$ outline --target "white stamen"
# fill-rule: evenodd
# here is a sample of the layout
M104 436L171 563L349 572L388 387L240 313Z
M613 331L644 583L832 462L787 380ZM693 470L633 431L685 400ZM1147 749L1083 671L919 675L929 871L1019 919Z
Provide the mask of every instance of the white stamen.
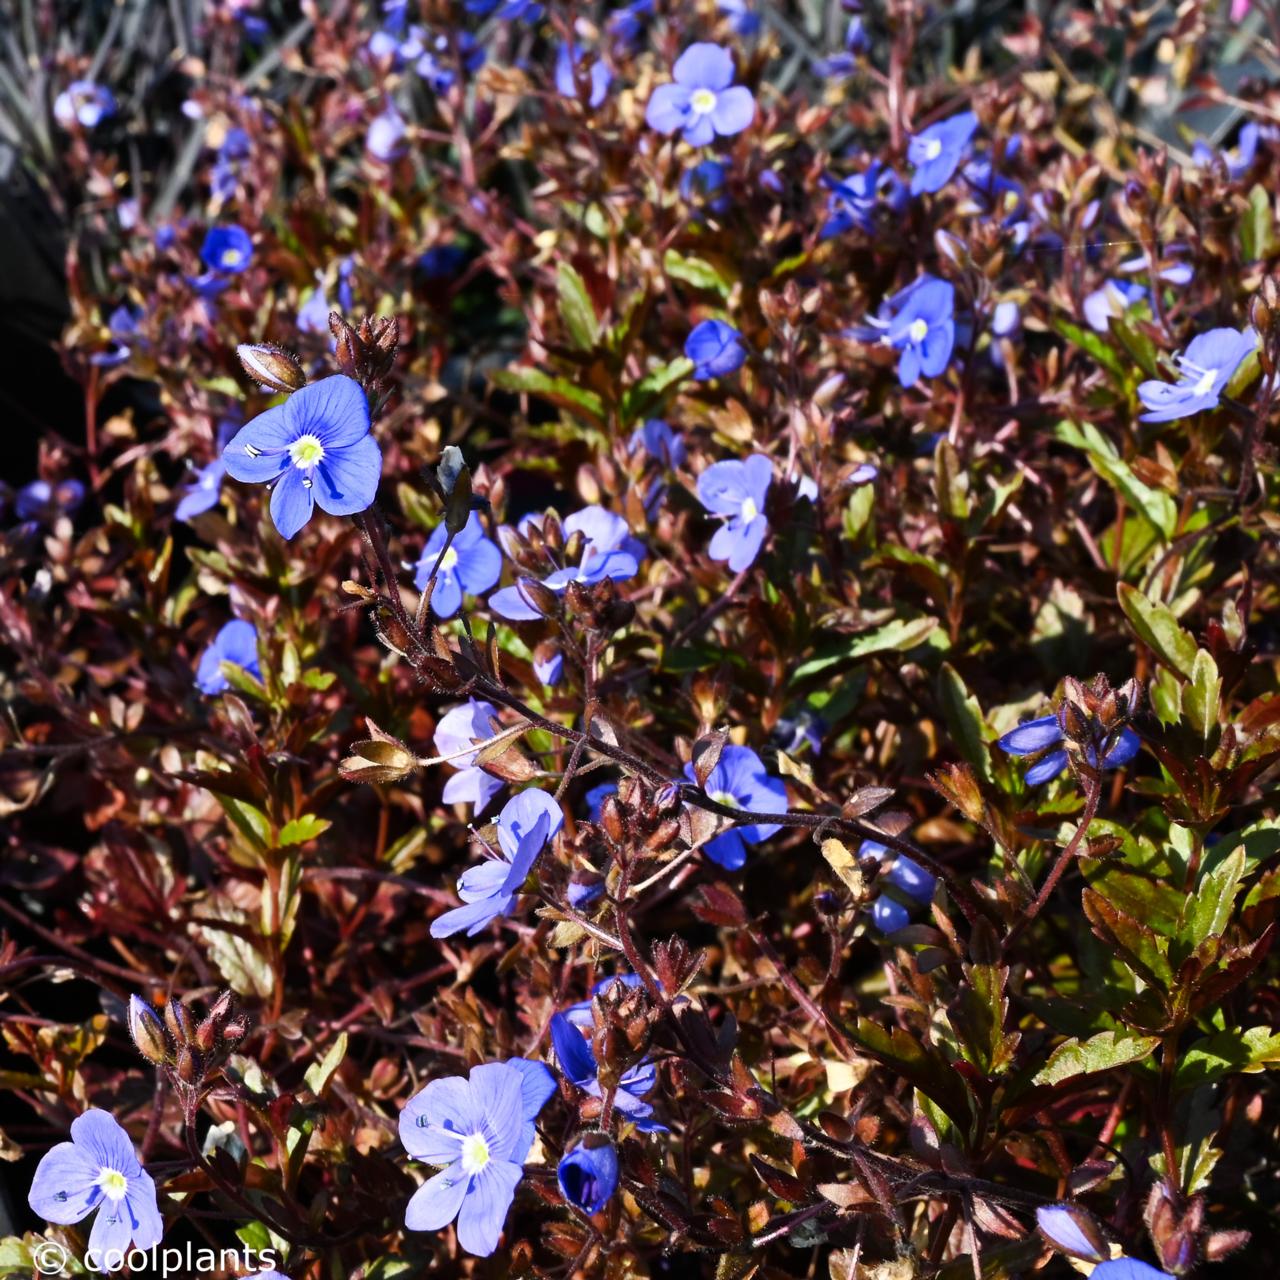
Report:
M912 342L916 344L922 343L928 335L928 322L921 318L916 318L909 327L908 334Z
M749 522L755 519L759 513L759 509L753 498L748 497L743 500L740 510L741 519L745 522Z
M463 1170L470 1176L482 1171L490 1161L491 1154L488 1142L481 1133L473 1133L464 1138L461 1144L461 1162Z

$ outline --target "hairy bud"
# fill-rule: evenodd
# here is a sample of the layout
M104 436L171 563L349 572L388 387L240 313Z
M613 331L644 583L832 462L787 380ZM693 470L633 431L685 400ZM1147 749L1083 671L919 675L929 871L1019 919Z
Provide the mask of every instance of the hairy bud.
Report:
M135 994L130 996L128 1011L128 1027L135 1045L144 1058L156 1065L164 1065L170 1059L170 1046L164 1025L152 1007Z
M295 357L274 344L242 344L237 347L237 355L247 375L266 390L288 394L297 391L306 384L306 376Z

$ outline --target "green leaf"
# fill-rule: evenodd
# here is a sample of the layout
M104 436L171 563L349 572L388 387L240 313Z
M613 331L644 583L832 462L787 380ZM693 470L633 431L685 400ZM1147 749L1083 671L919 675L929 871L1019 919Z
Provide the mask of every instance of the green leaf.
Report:
M310 814L306 814L292 820L282 827L277 844L281 847L305 843L318 837L332 825L331 821Z
M972 1112L967 1088L950 1063L900 1028L887 1029L867 1018L859 1018L856 1027L850 1033L853 1040L873 1058L896 1072L942 1109L962 1129L967 1130L972 1120Z
M1183 708L1189 722L1207 743L1214 736L1219 726L1220 697L1222 684L1215 661L1208 651L1200 649L1196 654L1187 688L1183 700Z
M216 799L234 825L259 852L264 851L271 847L271 824L265 813L257 807L225 795L215 793Z
M965 967L963 980L948 1014L965 1057L987 1076L1001 1074L1010 1066L1020 1040L1019 1033L1005 1033L1008 1007L1005 991L1008 975L1007 967L991 964L975 964Z
M943 662L938 681L938 694L949 733L961 756L988 782L994 781L989 751L986 744L995 736L986 724L980 704L967 687L961 677L949 663Z
M348 1045L348 1034L344 1031L339 1035L322 1060L313 1063L307 1068L304 1078L309 1089L318 1097L323 1097L330 1081L345 1057Z
M882 653L907 651L914 648L927 638L938 626L937 618L921 617L908 620L896 619L874 630L829 646L801 665L793 672L793 679L802 680L839 664Z
M1239 229L1243 257L1246 263L1268 259L1275 251L1274 216L1271 198L1262 184L1254 184L1249 193L1247 210L1241 218Z
M651 371L623 393L620 405L620 416L625 427L629 426L640 418L648 415L660 405L669 390L683 381L693 371L694 365L687 357L680 356Z
M1190 634L1181 627L1172 611L1165 605L1151 600L1129 584L1121 583L1116 586L1119 603L1138 638L1167 666L1188 679L1192 679L1198 647Z
M599 338L599 323L583 278L573 266L566 262L562 262L557 273L557 291L560 315L575 346L582 350L591 350L597 345Z
M1151 927L1115 906L1094 889L1086 888L1082 895L1082 905L1096 935L1115 950L1128 967L1149 984L1167 990L1172 982L1172 972L1168 958L1169 939L1156 933Z
M1184 917L1179 926L1179 937L1190 944L1193 949L1209 938L1223 936L1232 918L1235 900L1245 874L1246 859L1244 847L1239 846L1209 874L1202 876L1195 893L1188 896L1184 908Z
M1055 435L1061 442L1084 449L1094 470L1124 498L1131 508L1141 513L1153 529L1167 542L1177 526L1178 512L1177 505L1172 496L1141 481L1121 458L1112 442L1089 422L1078 424L1064 419L1055 430Z
M698 289L713 291L727 298L734 284L716 266L702 259L684 256L674 249L668 249L664 255L663 264L666 275L689 284Z
M603 399L596 393L579 387L564 377L553 377L541 370L526 367L495 370L490 373L490 380L497 387L515 392L538 395L565 409L580 411L597 420L602 420L605 412Z
M1158 349L1150 337L1134 325L1127 315L1123 317L1111 316L1109 323L1110 332L1119 340L1142 371L1152 378L1159 378L1161 374Z
M1247 1029L1230 1028L1192 1044L1180 1058L1173 1082L1177 1090L1185 1090L1212 1083L1232 1074L1260 1072L1270 1067L1280 1066L1280 1034L1265 1025Z
M1155 1036L1126 1036L1121 1032L1109 1030L1095 1034L1084 1042L1073 1037L1057 1047L1034 1078L1035 1085L1054 1085L1082 1076L1109 1070L1138 1061L1148 1056L1160 1040Z
M1130 366L1111 345L1098 333L1081 327L1062 317L1055 316L1051 323L1054 331L1090 356L1096 362L1123 382L1130 373Z

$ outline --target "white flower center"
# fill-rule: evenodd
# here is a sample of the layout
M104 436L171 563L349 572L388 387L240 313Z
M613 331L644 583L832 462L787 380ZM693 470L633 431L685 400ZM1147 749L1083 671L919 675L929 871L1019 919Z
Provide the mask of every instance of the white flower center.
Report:
M1200 377L1194 387L1194 394L1198 396L1203 396L1208 394L1212 391L1216 376L1216 371L1211 369L1204 372Z
M935 138L929 140L926 144L924 153L927 161L933 161L939 157L943 149L942 143L939 139Z
M714 111L717 103L717 96L715 92L706 88L700 88L693 92L690 99L691 110L696 114L703 115Z
M239 250L230 248L223 251L222 258L222 262L223 266L230 267L236 266L240 264L243 258L243 253Z
M312 469L325 457L325 450L319 438L313 434L308 433L299 437L288 446L288 452L295 467L302 469Z
M458 553L455 547L451 545L445 551L443 555L440 559L439 572L443 573L452 570L458 562Z
M909 327L908 334L911 341L916 344L922 343L928 334L928 322L922 318L918 318L913 321Z
M727 807L734 808L740 807L735 796L728 792L723 790L709 793L711 799L716 802Z
M97 1186L101 1189L106 1199L117 1203L125 1198L127 1190L127 1178L122 1172L111 1169L103 1169L95 1181Z
M474 1133L464 1138L461 1144L461 1164L465 1173L472 1176L484 1169L491 1159L491 1154L488 1142L481 1133Z
M759 509L753 498L748 497L743 500L740 510L741 519L745 522L749 522L755 519L759 513Z

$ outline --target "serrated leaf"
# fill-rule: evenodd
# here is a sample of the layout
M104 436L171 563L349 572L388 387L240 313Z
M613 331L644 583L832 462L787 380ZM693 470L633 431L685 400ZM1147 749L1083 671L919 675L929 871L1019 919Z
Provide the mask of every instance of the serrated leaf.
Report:
M1245 849L1240 845L1209 874L1202 876L1196 892L1188 896L1184 908L1184 918L1179 925L1179 936L1194 949L1207 939L1221 937L1225 932L1232 918L1235 903L1245 871Z
M1055 429L1055 436L1064 443L1083 449L1095 471L1113 487L1150 525L1165 541L1169 540L1177 526L1178 508L1173 496L1142 482L1120 456L1111 441L1090 422L1077 423L1064 419Z
M1213 1083L1229 1075L1260 1072L1271 1067L1280 1067L1280 1034L1269 1027L1259 1026L1247 1030L1231 1028L1195 1042L1183 1054L1178 1064L1174 1079L1175 1089L1185 1090Z
M1035 1085L1052 1086L1081 1076L1113 1069L1142 1059L1149 1055L1160 1040L1155 1036L1127 1036L1120 1032L1109 1030L1098 1033L1084 1041L1072 1038L1057 1047L1034 1078Z
M1198 647L1190 634L1181 627L1172 611L1165 605L1151 600L1140 591L1125 582L1116 586L1120 606L1138 637L1166 665L1188 679L1192 677Z
M573 266L566 262L561 262L557 274L557 293L561 318L575 346L581 350L591 350L597 345L599 338L599 322L583 278Z
M859 1018L855 1027L850 1032L851 1038L873 1058L897 1073L942 1109L957 1125L966 1130L972 1122L972 1113L968 1091L962 1078L940 1054L924 1046L905 1030L897 1027L887 1029L867 1018Z
M1220 699L1222 684L1216 663L1208 651L1200 649L1196 654L1191 673L1182 701L1182 705L1188 721L1206 742L1214 735L1219 726Z

